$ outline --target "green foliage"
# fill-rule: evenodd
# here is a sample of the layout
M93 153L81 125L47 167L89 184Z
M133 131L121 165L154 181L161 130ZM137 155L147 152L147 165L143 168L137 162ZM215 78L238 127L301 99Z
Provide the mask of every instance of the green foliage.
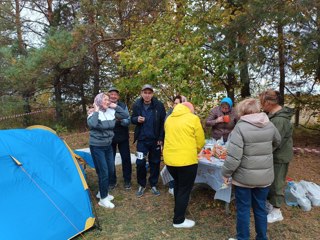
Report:
M202 82L205 77L203 59L204 52L202 48L204 40L195 27L195 25L191 25L194 19L187 15L181 17L177 14L166 12L151 25L143 26L133 32L132 36L126 43L126 48L119 53L122 68L126 70L127 76L122 78L120 82L121 86L135 90L139 89L144 83L150 83L160 90L165 96L170 97L179 93L187 96L190 100L198 98L200 89L203 91ZM203 94L200 98L206 97Z

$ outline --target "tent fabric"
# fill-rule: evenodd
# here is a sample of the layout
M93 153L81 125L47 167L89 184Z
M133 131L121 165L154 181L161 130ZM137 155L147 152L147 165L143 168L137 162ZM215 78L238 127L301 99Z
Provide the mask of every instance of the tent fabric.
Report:
M0 130L0 184L1 188L0 205L1 218L0 219L0 239L20 240L37 239L68 239L92 227L95 219L92 211L88 189L85 179L79 165L75 159L71 150L52 130L36 128L24 129Z

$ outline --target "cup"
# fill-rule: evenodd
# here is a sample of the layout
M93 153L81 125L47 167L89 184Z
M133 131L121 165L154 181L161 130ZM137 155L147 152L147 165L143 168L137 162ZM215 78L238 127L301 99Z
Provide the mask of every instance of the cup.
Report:
M229 115L225 115L223 116L223 120L225 123L229 123L230 121L230 116Z

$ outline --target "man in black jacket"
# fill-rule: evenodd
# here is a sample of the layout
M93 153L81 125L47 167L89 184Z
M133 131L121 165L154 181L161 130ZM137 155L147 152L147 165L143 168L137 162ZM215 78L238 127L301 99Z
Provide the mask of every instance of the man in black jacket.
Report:
M116 121L114 132L114 136L112 142L112 147L114 156L114 160L115 159L117 147L118 147L120 154L122 162L122 170L124 181L124 188L128 190L131 189L131 182L132 168L130 151L129 140L129 129L128 127L130 123L130 116L129 118ZM112 86L108 91L109 98L112 103L115 103L126 111L128 112L128 109L124 102L119 101L120 96L119 95L119 90ZM110 190L114 189L117 183L116 168L115 169L114 173L110 175L110 184L109 188Z
M158 182L160 170L161 148L163 144L164 136L164 123L166 112L163 103L153 97L154 91L152 85L147 84L142 87L141 96L134 104L132 108L132 113L131 122L136 125L134 135L134 142L137 141L137 158L136 162L137 170L137 179L139 186L136 196L141 197L144 193L146 186L146 178L147 174L146 163L147 155L150 169L149 183L151 187L151 192L158 197L160 193L156 186Z

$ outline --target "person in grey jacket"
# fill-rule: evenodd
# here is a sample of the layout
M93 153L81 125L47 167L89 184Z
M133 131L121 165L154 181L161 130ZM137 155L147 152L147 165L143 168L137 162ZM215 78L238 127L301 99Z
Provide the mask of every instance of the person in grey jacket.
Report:
M222 168L222 174L227 184L232 176L232 183L235 187L235 194L237 210L237 240L250 239L250 209L253 208L255 222L256 238L262 240L267 239L267 213L265 204L269 190L269 187L272 183L274 178L273 163L273 150L280 145L281 139L279 132L269 120L267 115L260 111L260 105L256 99L251 98L241 101L237 106L237 111L240 119L231 133L228 147L227 148L227 157Z
M114 199L113 195L108 194L109 184L109 178L110 174L114 172L113 155L112 147L111 145L114 134L113 130L115 126L116 119L123 119L129 117L129 113L116 104L109 101L109 96L103 93L99 93L95 98L93 106L94 106L94 111L90 113L87 119L87 123L89 127L90 131L90 136L89 140L90 150L94 163L99 182L99 191L96 197L100 198L99 205L106 208L114 208L114 204L110 201Z

